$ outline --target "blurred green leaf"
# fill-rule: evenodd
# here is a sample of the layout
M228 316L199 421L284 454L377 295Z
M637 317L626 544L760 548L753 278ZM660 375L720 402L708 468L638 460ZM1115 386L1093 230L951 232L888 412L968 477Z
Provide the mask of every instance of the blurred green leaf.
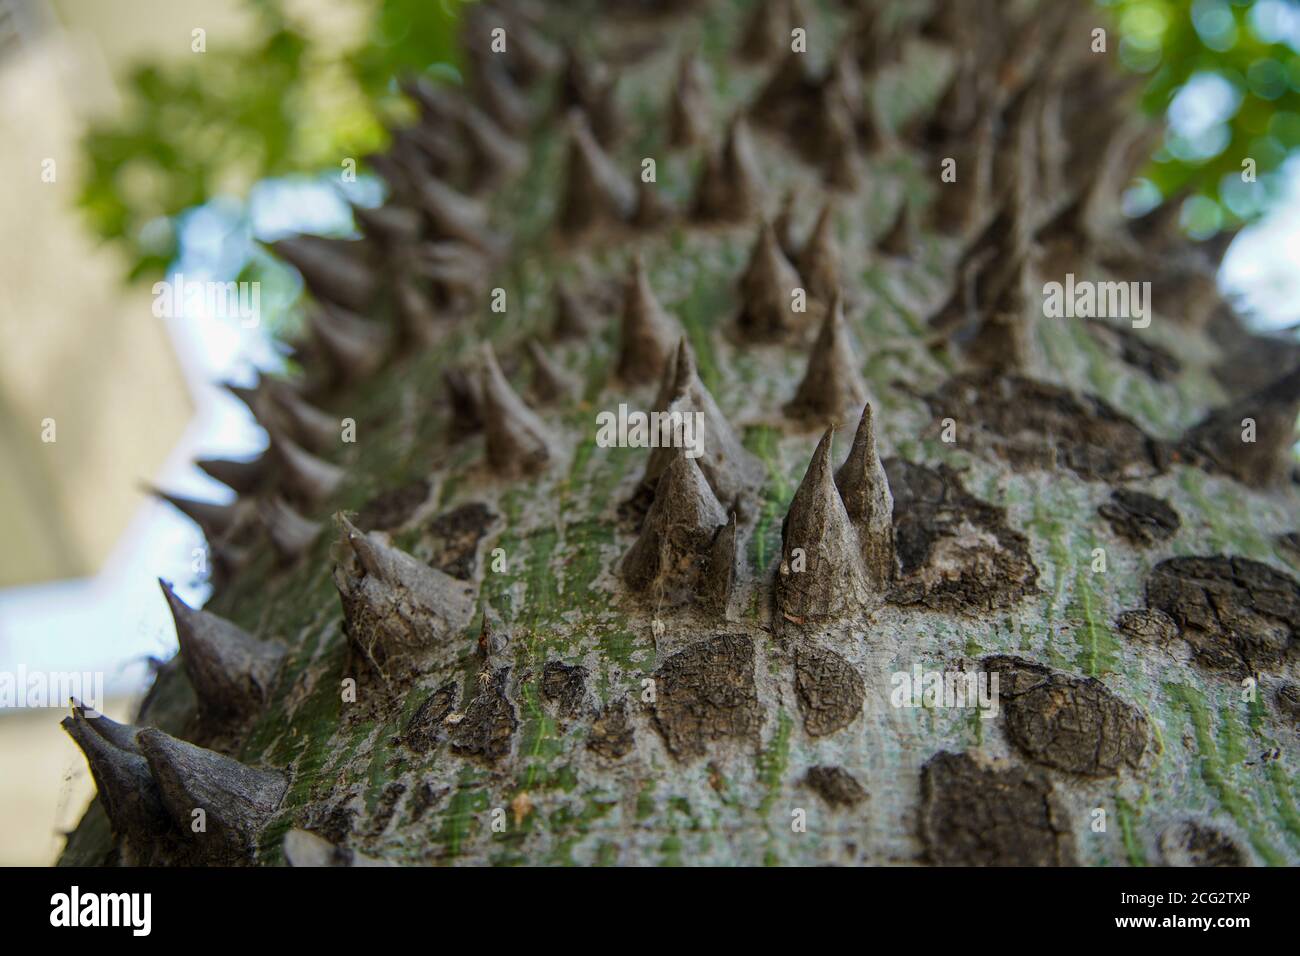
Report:
M123 247L129 258L131 279L161 275L176 253L174 235L168 246L146 241L143 230L161 217L172 218L223 193L243 197L259 179L337 167L342 156L358 157L381 147L386 137L375 107L400 75L456 63L455 28L461 0L352 0L370 13L370 28L352 49L323 44L292 24L282 0L246 0L258 26L247 46L237 49L209 47L206 52L161 64L140 64L126 78L126 113L114 122L90 129L82 143L88 162L78 201L95 233Z

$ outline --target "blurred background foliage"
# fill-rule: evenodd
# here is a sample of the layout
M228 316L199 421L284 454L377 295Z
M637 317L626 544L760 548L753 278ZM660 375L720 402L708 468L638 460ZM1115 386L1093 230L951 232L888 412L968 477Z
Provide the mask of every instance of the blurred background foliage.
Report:
M232 50L209 36L205 53L165 64L140 64L128 79L126 111L112 124L92 129L84 143L89 170L79 198L97 234L120 245L129 257L131 277L157 278L179 258L182 225L189 211L217 202L247 232L245 202L260 182L294 174L324 176L338 171L341 157L358 158L385 145L385 124L399 119L404 107L394 85L397 77L422 71L457 80L456 21L464 0L336 0L356 6L365 26L350 44L326 43L306 23L294 22L283 0L249 0L260 26L258 41ZM1140 212L1169 196L1189 196L1182 212L1191 234L1204 237L1256 218L1280 192L1279 169L1300 144L1300 0L1096 0L1112 12L1119 36L1118 53L1125 66L1148 77L1145 107L1168 116L1168 133L1143 179L1129 195L1129 211ZM235 272L275 282L273 263L247 242L243 262ZM1242 161L1249 158L1257 165L1259 184L1242 182Z
M1137 207L1151 207L1163 196L1189 196L1183 208L1183 223L1194 236L1203 237L1257 218L1283 189L1278 173L1287 157L1300 148L1300 0L1099 0L1113 11L1120 36L1118 54L1126 67L1148 77L1143 104L1152 113L1168 113L1168 132L1134 198ZM1243 181L1243 161L1254 160L1258 184Z
M365 25L348 44L313 30L311 22L294 22L283 0L246 0L256 17L258 39L233 49L216 36L205 36L206 51L160 63L140 63L125 81L125 110L110 123L92 128L83 141L88 170L78 198L96 234L123 247L130 263L130 278L159 278L181 253L182 223L187 212L219 200L228 214L264 180L296 174L339 173L343 158L356 160L386 144L385 124L399 119L406 106L396 92L395 77L429 70L457 80L456 24L461 0L335 0L355 7Z

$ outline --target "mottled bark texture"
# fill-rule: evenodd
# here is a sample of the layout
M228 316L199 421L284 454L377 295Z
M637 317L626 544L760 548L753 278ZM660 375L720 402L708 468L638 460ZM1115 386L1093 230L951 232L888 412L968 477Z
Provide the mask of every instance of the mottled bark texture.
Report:
M302 378L232 387L271 435L271 451L256 461L203 464L240 494L231 507L168 497L209 536L216 596L202 613L175 604L182 651L159 675L132 728L76 712L65 725L85 751L100 794L69 842L65 862L340 865L621 863L1296 864L1300 855L1295 789L1299 591L1294 441L1297 349L1253 336L1213 290L1221 242L1197 244L1177 234L1177 203L1126 223L1117 200L1153 142L1115 54L1090 51L1106 11L1076 2L493 2L465 7L465 84L406 83L420 118L370 163L390 188L383 207L356 211L362 241L297 237L274 246L303 275L316 312L298 343ZM1151 323L1044 317L1044 283L1151 281ZM669 427L625 428L619 448L597 441L598 413L665 414ZM966 674L998 681L995 707L955 693ZM661 447L660 439L699 417L699 447ZM807 52L791 51L793 28L806 29Z

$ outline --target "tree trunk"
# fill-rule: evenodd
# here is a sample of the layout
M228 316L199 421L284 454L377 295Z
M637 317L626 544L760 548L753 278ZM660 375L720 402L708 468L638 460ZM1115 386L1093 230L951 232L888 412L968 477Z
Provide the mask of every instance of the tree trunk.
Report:
M300 379L241 392L273 441L257 465L208 464L242 494L230 511L180 502L208 531L218 592L203 615L173 600L183 650L157 677L133 730L70 716L102 794L70 839L63 862L452 863L1297 863L1300 823L1295 805L1297 561L1293 442L1299 392L1294 347L1250 336L1214 292L1215 247L1183 240L1166 208L1125 224L1117 198L1152 144L1114 50L1093 52L1103 13L1084 4L941 1L935 4L624 2L478 5L467 12L465 89L410 85L422 118L372 163L392 187L388 206L358 212L361 242L301 238L278 244L314 296ZM679 412L676 432L634 427L648 411Z

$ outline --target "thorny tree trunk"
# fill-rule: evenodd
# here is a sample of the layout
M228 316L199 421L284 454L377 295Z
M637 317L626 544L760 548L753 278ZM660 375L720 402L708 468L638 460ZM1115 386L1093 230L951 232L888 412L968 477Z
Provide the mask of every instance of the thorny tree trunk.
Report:
M1293 863L1300 859L1296 753L1297 495L1290 450L1299 397L1296 348L1250 336L1214 291L1219 248L1178 237L1172 203L1131 224L1121 221L1116 196L1153 145L1130 79L1092 45L1101 14L1089 4L941 0L937 3L625 2L595 4L498 3L468 12L465 90L410 87L422 118L372 163L393 189L384 209L358 211L362 242L302 238L278 244L315 296L301 382L238 391L271 435L271 450L254 464L203 463L242 494L232 509L176 501L208 531L220 586L206 615L173 601L182 647L143 705L138 730L68 717L101 790L63 857L66 862L715 863ZM703 451L609 447L598 427L619 406L701 414ZM1150 327L1137 300L1109 320L1046 317L1045 285L1076 280L1151 282ZM899 698L898 672L996 675L998 712Z

